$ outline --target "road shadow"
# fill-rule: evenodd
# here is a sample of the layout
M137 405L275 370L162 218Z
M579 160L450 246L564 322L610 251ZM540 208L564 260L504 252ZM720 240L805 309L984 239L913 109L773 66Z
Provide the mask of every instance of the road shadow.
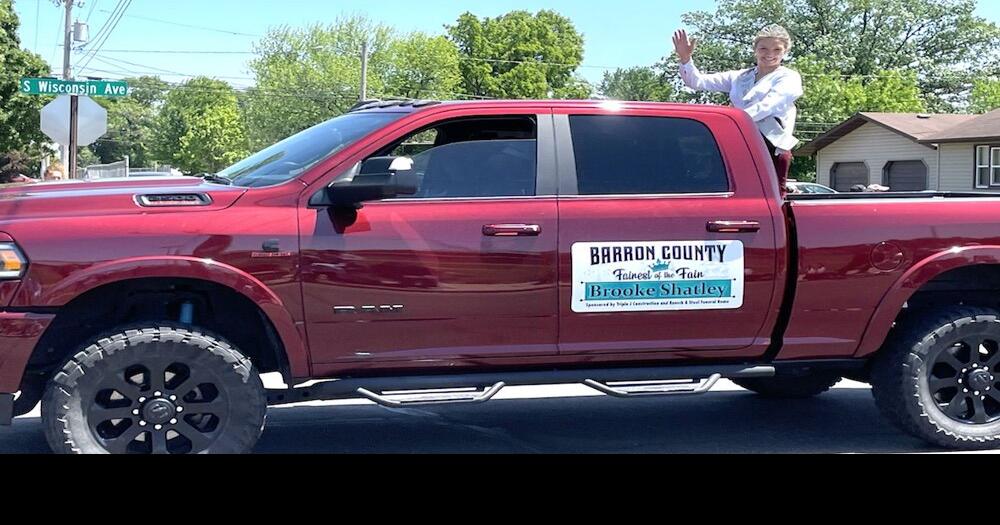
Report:
M256 449L257 453L286 454L307 453L369 454L374 453L898 453L936 451L922 442L894 429L881 418L867 389L838 389L808 400L769 400L744 392L719 392L696 397L654 398L627 400L599 397L500 400L477 406L452 405L394 410L368 405L348 406L271 408L267 427ZM43 453L48 451L38 419L19 419L11 429L0 429L0 453Z

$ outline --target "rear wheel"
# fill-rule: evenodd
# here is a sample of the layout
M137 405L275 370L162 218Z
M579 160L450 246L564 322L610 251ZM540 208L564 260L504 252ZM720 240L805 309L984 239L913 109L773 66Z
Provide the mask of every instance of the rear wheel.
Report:
M913 316L900 324L887 348L875 358L872 369L873 393L876 403L887 418L901 429L938 446L962 449L990 449L1000 445L1000 316L994 309L956 307Z
M821 373L815 373L810 375L796 376L782 376L762 378L754 378L734 379L733 382L742 387L765 397L785 399L799 399L812 397L828 391L842 379L840 375Z
M125 328L112 335L100 338L67 361L49 382L42 403L43 420L48 441L54 451L64 453L126 453L149 454L242 453L250 451L262 432L266 411L266 397L260 378L250 361L233 347L219 338L190 329L166 326Z

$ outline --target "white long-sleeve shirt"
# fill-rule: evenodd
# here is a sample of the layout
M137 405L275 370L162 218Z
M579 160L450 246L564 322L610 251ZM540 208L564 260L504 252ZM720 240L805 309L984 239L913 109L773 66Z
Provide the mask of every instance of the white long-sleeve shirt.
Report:
M757 68L710 74L701 73L692 60L680 67L681 78L688 87L695 90L721 92L728 93L733 106L743 110L754 120L762 134L779 150L791 151L799 142L794 136L797 115L796 100L803 95L802 79L798 73L784 66L756 81Z

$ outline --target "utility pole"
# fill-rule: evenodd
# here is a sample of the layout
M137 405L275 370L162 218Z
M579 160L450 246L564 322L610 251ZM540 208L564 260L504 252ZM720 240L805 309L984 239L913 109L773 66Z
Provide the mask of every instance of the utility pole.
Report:
M70 97L70 124L69 145L65 146L64 165L66 178L71 179L75 177L77 164L77 132L78 98L75 94ZM67 81L72 81L71 52L72 48L73 28L72 11L75 0L63 0L65 5L64 50L63 78Z
M65 9L63 68L63 80L68 81L73 81L73 73L71 63L71 55L73 42L86 42L88 30L86 23L73 23L72 14L74 4L83 5L79 0L55 0L56 5L63 5ZM62 156L67 179L74 178L77 170L78 121L79 105L79 95L70 95L70 125L69 144L64 147Z
M72 29L72 13L73 5L75 0L63 0L65 9L64 40L64 53L63 76L64 80L72 80L71 59Z
M367 83L368 61L368 44L367 39L362 45L361 70L360 97L359 101L363 101L367 100Z

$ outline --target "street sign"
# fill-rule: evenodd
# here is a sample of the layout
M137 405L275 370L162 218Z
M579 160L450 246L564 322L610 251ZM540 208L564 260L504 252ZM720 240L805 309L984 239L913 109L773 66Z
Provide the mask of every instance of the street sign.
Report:
M129 93L128 83L124 81L71 81L42 78L23 78L20 83L20 92L31 95L74 95L96 97L126 97Z
M55 142L62 145L70 145L70 124L71 118L70 95L64 95L57 98L41 109L41 130ZM89 97L78 97L79 102L78 113L78 146L85 146L93 143L107 132L107 111Z

